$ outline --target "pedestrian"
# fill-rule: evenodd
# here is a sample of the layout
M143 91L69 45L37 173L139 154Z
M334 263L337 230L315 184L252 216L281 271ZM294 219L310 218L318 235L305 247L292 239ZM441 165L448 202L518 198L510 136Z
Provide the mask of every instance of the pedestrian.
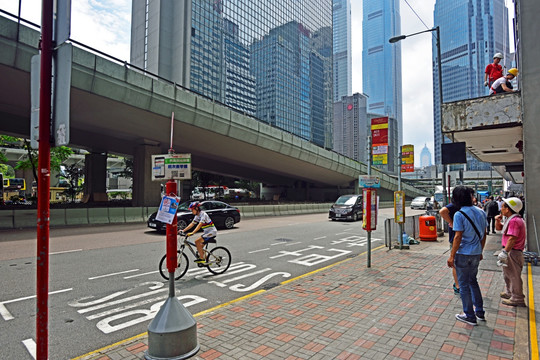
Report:
M453 227L455 234L452 249L446 264L450 267L455 267L458 279L461 299L463 309L463 313L454 315L457 320L473 326L477 326L477 319L485 322L485 312L483 306L483 300L477 277L479 264L482 259L482 254L486 239L485 229L487 225L485 213L473 205L472 201L474 191L466 186L461 185L454 188L452 195L454 203L461 208L454 216L453 221Z
M492 84L490 88L489 95L500 94L507 92L514 92L512 83L510 82L519 74L518 69L512 68L508 70L507 75L502 77L498 79Z
M498 256L500 262L504 264L503 269L503 276L506 286L506 290L500 293L500 297L503 298L502 303L509 306L526 306L521 275L524 263L523 251L525 246L526 230L524 221L519 214L523 207L522 201L516 197L503 199L504 202L501 210L501 214L496 217L497 227L502 230L502 245L503 249ZM503 226L502 221L503 215L506 219Z
M502 197L500 196L498 196L497 199L499 213L500 213L502 205L504 202L502 201Z
M448 232L450 248L452 248L454 239L455 233L453 229L453 218L455 214L459 209L454 203L452 198L450 203L443 207L439 212L442 219L448 223ZM453 290L455 295L459 295L460 293L458 280L455 267L452 267L452 272L454 281L453 286Z
M493 234L496 234L495 227L495 216L499 215L499 206L497 202L495 201L493 196L489 196L488 198L489 200L486 205L485 209L487 216L487 230L486 234L490 234L490 226L491 224L491 229Z
M487 65L485 69L484 86L489 87L493 84L493 82L502 77L503 77L503 71L502 66L498 63L503 59L503 55L500 53L496 53L493 58L493 63Z

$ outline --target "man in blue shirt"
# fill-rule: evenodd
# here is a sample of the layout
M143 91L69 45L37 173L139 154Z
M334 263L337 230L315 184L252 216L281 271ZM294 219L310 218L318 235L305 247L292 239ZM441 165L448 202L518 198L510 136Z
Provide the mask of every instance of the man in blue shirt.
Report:
M458 186L454 188L452 195L454 204L461 209L454 215L453 224L453 228L455 235L451 252L447 262L448 267L455 267L458 279L463 309L463 314L455 314L457 320L474 326L477 325L477 318L485 322L485 313L483 307L483 298L478 284L477 277L479 263L482 259L482 252L485 245L486 237L485 231L487 226L486 216L485 212L473 206L472 200L474 191L464 186Z

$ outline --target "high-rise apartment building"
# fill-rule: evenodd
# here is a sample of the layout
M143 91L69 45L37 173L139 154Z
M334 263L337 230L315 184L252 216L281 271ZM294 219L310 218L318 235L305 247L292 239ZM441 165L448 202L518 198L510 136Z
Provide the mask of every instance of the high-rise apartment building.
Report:
M333 97L334 102L340 101L343 96L350 96L352 93L352 67L351 44L351 7L350 0L333 0L333 80L334 84Z
M436 0L434 14L434 24L440 26L441 42L442 87L443 102L448 102L487 95L488 90L484 85L484 73L486 65L492 62L493 54L500 52L506 58L500 63L509 69L511 65L508 29L508 11L503 0L476 1L466 0ZM434 35L433 40L433 95L434 117L435 163L441 165L441 145L442 141L439 94L436 39ZM482 163L468 154L467 170L486 170L490 169L490 164Z
M402 101L401 51L401 46L399 42L392 44L388 42L390 38L401 34L401 26L399 0L363 0L363 35L362 68L363 91L368 97L368 112L393 117L397 122L399 145L403 144Z
M367 119L367 97L361 93L356 93L351 96L344 96L341 100L334 103L333 130L333 150L343 155L360 162L366 163L368 160L367 145L368 131L369 131Z
M249 0L228 1L218 0L189 0L181 1L159 0L132 0L131 63L238 110L321 146L329 147L332 109L332 0L319 0L304 2L282 0L269 3Z

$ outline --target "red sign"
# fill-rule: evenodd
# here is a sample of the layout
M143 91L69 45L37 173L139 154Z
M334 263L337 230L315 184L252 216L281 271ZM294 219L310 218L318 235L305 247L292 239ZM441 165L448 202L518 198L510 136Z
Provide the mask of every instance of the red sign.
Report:
M373 118L371 121L372 142L372 146L381 146L388 145L388 117L383 117L379 118Z
M363 222L362 226L364 230L369 231L376 230L377 220L378 207L377 200L377 193L375 189L367 188L363 188Z

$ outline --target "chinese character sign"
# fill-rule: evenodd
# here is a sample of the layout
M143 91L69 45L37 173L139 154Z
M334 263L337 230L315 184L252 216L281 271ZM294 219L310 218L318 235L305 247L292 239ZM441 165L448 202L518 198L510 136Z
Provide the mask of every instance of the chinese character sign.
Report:
M373 118L371 121L372 150L373 156L373 165L384 165L388 163L388 117L381 117L379 118Z
M414 172L414 145L403 145L401 148L402 157L401 162L401 172Z

